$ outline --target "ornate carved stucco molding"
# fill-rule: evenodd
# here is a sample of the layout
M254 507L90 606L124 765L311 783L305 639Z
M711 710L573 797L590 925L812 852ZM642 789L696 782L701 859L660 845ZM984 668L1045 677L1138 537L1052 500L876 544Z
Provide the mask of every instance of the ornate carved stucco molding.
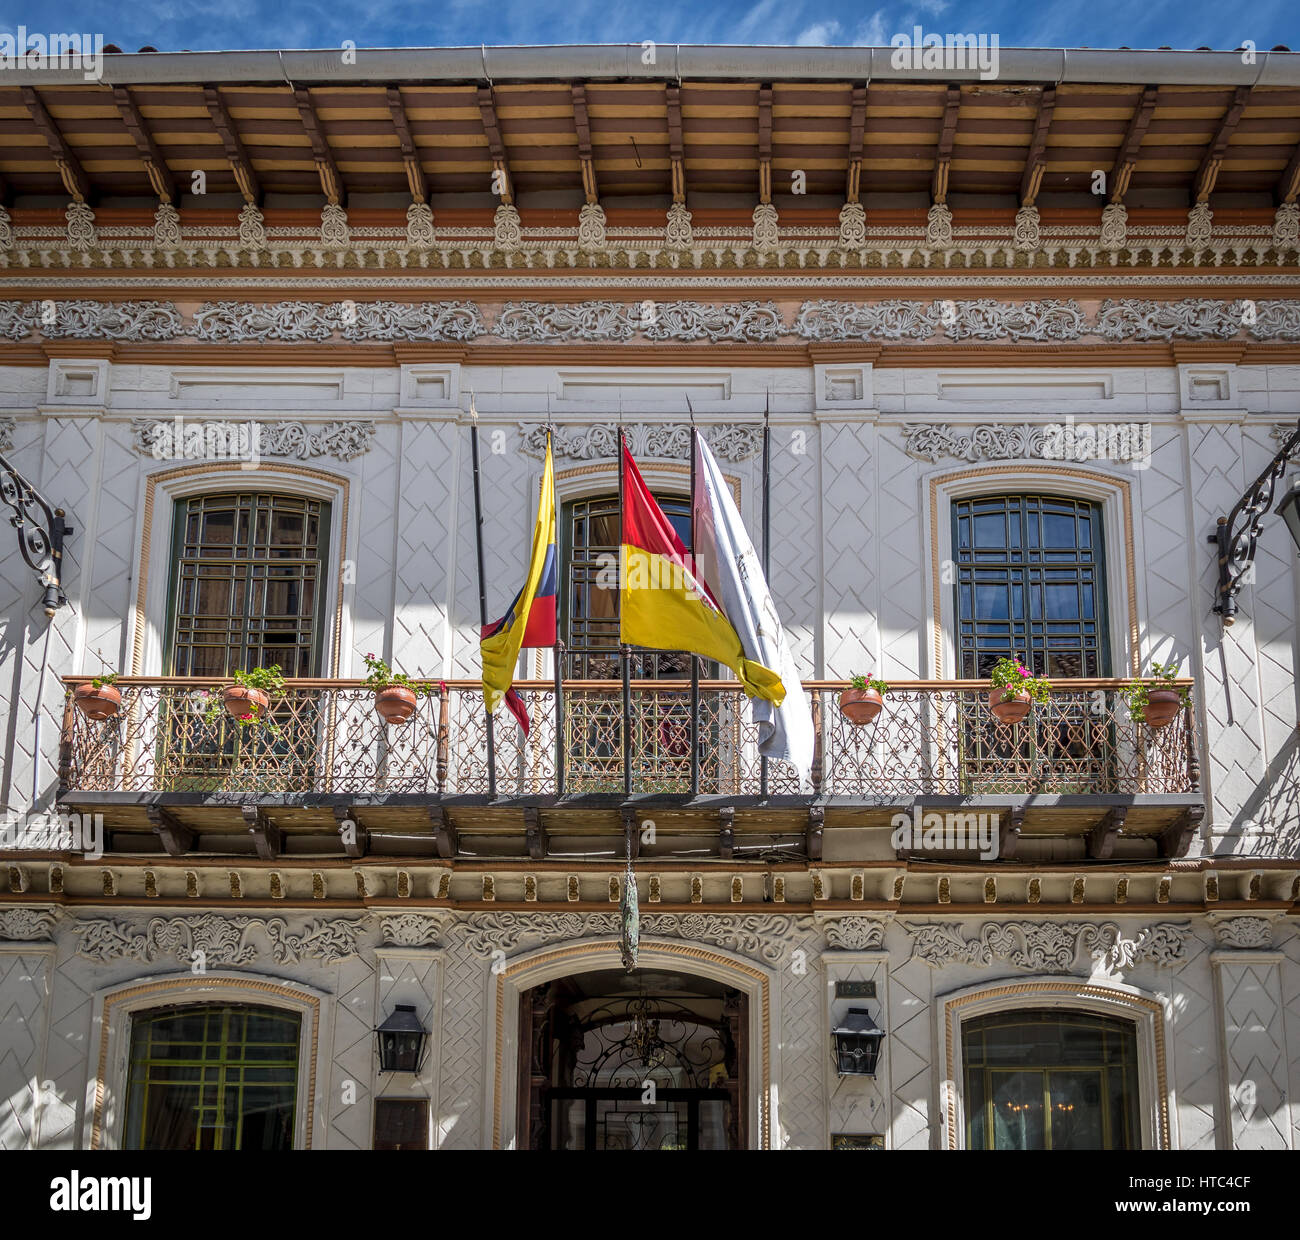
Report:
M830 948L851 951L872 951L882 949L886 927L883 922L856 915L848 915L827 922L825 928L827 942Z
M983 423L954 426L947 423L909 423L902 426L905 453L916 459L936 463L945 457L973 462L982 460L1037 459L1077 462L1104 459L1123 462L1148 459L1151 447L1150 424L1133 422L1124 424L1091 424L1078 428L1068 423L1020 424Z
M654 342L770 342L791 338L814 342L859 341L924 342L929 340L1071 342L1095 337L1109 342L1226 339L1300 340L1300 299L1263 301L1187 298L1171 301L1133 299L1109 300L1090 318L1073 298L1004 302L989 298L954 300L887 299L870 302L822 299L803 302L790 323L775 302L746 301L719 303L645 298L631 302L596 300L567 303L506 301L492 320L472 301L422 302L208 301L187 322L173 303L160 301L103 302L88 300L0 301L0 339L19 340L34 336L157 342L185 337L218 343L323 342L336 336L349 341L469 341L484 336L520 343L619 343L639 339Z
M1218 921L1213 925L1218 946L1238 949L1266 949L1274 946L1271 920L1263 917L1241 916Z
M0 451L9 451L13 446L13 439L16 426L16 419L12 417L0 417Z
M411 947L439 947L448 919L444 916L410 913L404 913L381 917L380 927L383 943L390 946Z
M690 426L685 424L635 422L623 427L629 450L640 459L663 459L680 461L686 458L690 444ZM613 422L556 427L553 434L553 454L558 457L581 460L594 460L616 457L618 428ZM717 424L698 428L718 458L731 462L739 462L755 457L762 448L762 427L754 424ZM539 458L544 456L547 428L521 423L519 427L525 454Z
M1290 439L1296 429L1296 422L1274 424L1270 430L1270 438L1280 444ZM1294 462L1300 462L1300 448L1291 454L1289 459Z
M56 919L56 915L53 910L17 907L0 910L0 940L26 942L36 942L49 941L52 937L52 932Z
M1024 970L1063 974L1071 970L1081 953L1103 961L1110 968L1130 968L1141 962L1168 968L1184 959L1191 926L1162 923L1142 929L1134 938L1125 938L1117 924L1046 921L1032 922L987 922L973 939L964 939L959 928L944 923L913 926L914 954L935 969L956 965L986 965L1000 959Z
M272 959L278 964L294 964L314 958L330 965L357 953L362 923L339 919L310 920L301 932L292 932L285 918L231 917L212 913L194 916L152 917L140 932L121 920L105 918L78 922L74 928L78 939L77 954L101 963L121 958L132 958L150 962L168 956L188 964L200 954L207 967L250 964L263 954L249 937L257 932L269 942Z
M810 931L814 924L810 915L741 914L733 916L705 913L641 914L641 940L658 937L704 942L770 963L781 961L794 933ZM502 911L476 914L445 927L445 937L459 936L462 949L489 957L495 951L511 952L522 945L532 945L556 939L573 940L602 935L617 935L621 929L619 913L518 913Z
M235 443L234 435L243 443L251 445L256 427L257 454L264 457L307 459L322 456L331 456L346 462L370 451L376 430L375 422L356 419L314 423L291 420L251 420L244 422L217 422L187 421L181 429L178 442L177 422L169 419L139 418L132 420L133 446L139 454L161 460L207 459L210 447Z

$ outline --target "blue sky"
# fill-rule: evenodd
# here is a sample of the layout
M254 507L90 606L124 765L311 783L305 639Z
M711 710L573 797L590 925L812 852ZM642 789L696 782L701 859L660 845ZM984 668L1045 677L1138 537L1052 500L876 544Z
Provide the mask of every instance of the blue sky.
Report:
M1295 0L1257 0L1237 4L1214 0L1042 0L1041 4L1012 0L916 0L852 3L842 0L424 0L274 0L131 0L130 4L45 0L40 4L19 0L0 20L0 30L14 31L19 22L45 33L71 31L98 32L130 52L148 43L162 50L233 48L333 48L349 38L361 47L531 43L685 43L886 45L891 34L921 24L927 32L997 33L1002 46L1158 47L1231 49L1250 39L1262 50L1280 43L1300 50L1300 7Z

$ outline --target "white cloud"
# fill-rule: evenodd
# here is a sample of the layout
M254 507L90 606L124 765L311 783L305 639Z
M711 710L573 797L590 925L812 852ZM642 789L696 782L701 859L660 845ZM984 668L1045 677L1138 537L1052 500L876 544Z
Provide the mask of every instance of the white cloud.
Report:
M832 39L839 34L841 28L838 21L832 20L813 24L798 34L794 43L798 46L822 46L830 44Z
M858 28L853 41L855 46L888 46L889 36L887 32L885 10L877 10Z

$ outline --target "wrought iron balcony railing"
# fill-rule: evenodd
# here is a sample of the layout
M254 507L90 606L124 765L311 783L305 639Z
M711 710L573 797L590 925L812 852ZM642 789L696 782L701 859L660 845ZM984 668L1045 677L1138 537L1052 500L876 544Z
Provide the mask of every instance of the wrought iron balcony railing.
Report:
M490 786L485 712L477 682L437 683L405 724L386 726L376 714L370 689L356 680L292 680L272 711L275 727L243 727L207 706L208 681L122 677L120 713L111 720L93 721L67 702L60 777L65 792L200 793L292 798L318 795L487 797ZM853 799L986 794L1132 795L1197 792L1199 783L1192 709L1186 708L1166 727L1154 729L1132 719L1118 692L1128 681L1077 680L1057 683L1050 701L1017 725L1000 724L991 714L983 681L917 681L893 684L880 717L870 725L854 726L841 715L837 701L842 682L807 683L816 737L812 787L818 795ZM624 794L623 689L618 682L572 681L563 687L563 795ZM683 795L691 789L690 690L686 681L639 681L631 687L631 788L634 795ZM764 790L751 705L733 681L701 683L697 788L700 796L758 797ZM496 796L504 798L556 797L558 791L554 685L536 681L517 684L533 722L527 738L503 710L495 726ZM784 763L770 763L766 792L772 796L800 795L796 776ZM69 677L68 694L86 677Z

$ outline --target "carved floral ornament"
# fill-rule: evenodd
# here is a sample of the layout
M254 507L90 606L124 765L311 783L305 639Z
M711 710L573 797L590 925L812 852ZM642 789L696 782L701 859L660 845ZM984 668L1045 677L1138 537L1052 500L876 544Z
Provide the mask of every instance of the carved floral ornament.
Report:
M1268 918L1243 916L1217 921L1214 927L1216 939L1219 946L1238 949L1270 949L1273 943L1272 924Z
M686 458L690 448L690 426L686 424L634 422L623 427L629 449L637 459L681 460ZM616 458L618 428L615 422L574 426L557 426L553 432L553 452L558 457L580 460ZM762 427L755 424L718 424L700 427L701 433L719 459L735 463L751 459L762 450ZM547 428L521 423L519 427L525 454L540 459L544 456Z
M825 299L803 302L790 322L775 302L706 303L686 300L586 301L577 303L505 302L493 319L472 301L424 302L364 301L207 302L186 319L172 302L67 300L0 301L0 339L23 340L31 336L153 342L186 338L219 343L320 342L336 337L350 341L470 341L486 336L524 343L657 341L766 342L789 338L820 342L851 341L924 342L935 339L1063 342L1094 338L1110 341L1228 340L1241 336L1257 340L1300 340L1300 300L1222 301L1194 298L1169 301L1130 298L1105 301L1091 317L1072 299L1041 299L1015 303L981 298L964 300L887 299L868 303Z
M904 451L915 459L935 464L946 457L966 461L1034 459L1077 462L1103 460L1141 464L1151 459L1151 424L1142 422L1116 423L1088 423L1077 426L1068 422L1018 425L994 423L952 425L945 423L909 423L903 425Z
M959 927L944 923L912 926L915 956L936 969L956 965L988 965L1000 960L1027 971L1068 973L1082 955L1113 969L1126 969L1145 962L1167 968L1184 961L1192 926L1163 923L1145 928L1129 939L1114 922L1090 923L1043 920L1036 922L987 922L973 939L964 938Z
M377 428L373 421L353 419L314 423L292 420L206 421L187 419L136 418L132 422L133 445L138 454L160 460L216 459L255 460L264 457L306 459L328 455L346 463L369 451Z
M319 919L308 922L300 932L292 932L285 918L229 917L214 913L195 916L154 917L139 932L118 919L100 919L78 922L74 928L78 941L77 954L103 964L122 957L150 962L169 957L188 965L200 955L207 967L251 964L266 954L259 944L269 944L271 959L278 964L296 964L311 958L330 965L357 953L363 923L340 919Z

